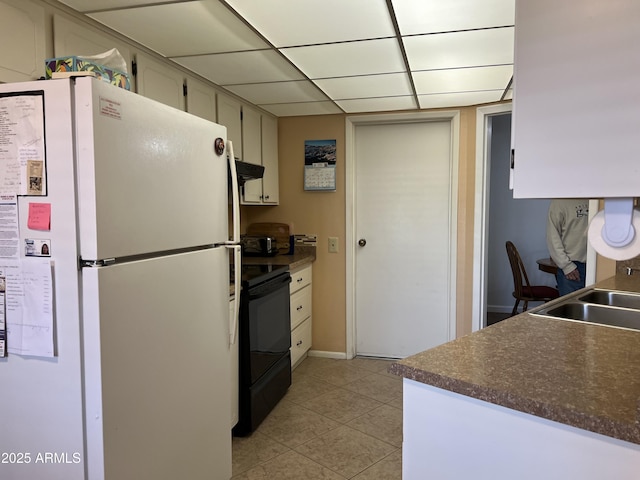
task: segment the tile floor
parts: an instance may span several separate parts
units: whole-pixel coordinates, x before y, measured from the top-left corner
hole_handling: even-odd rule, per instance
[[[308,357],[294,370],[292,385],[286,395],[254,433],[249,437],[233,439],[233,480],[255,480],[259,479],[282,480],[341,480],[345,479],[364,480],[401,480],[402,410],[402,379],[386,372],[391,360],[356,358],[352,360],[338,360],[314,357]]]

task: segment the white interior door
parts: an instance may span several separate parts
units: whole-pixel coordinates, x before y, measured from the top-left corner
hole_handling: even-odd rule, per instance
[[[356,354],[398,358],[407,356],[448,341],[450,336],[451,261],[455,256],[455,239],[452,230],[452,122],[447,120],[379,125],[356,125],[355,130],[355,242],[355,318]]]

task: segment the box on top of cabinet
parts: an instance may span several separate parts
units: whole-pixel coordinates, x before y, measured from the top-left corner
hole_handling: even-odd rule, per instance
[[[126,73],[121,71],[95,62],[91,60],[76,56],[67,56],[65,57],[50,58],[45,60],[45,78],[47,79],[71,76],[73,72],[85,72],[101,79],[106,82],[124,89],[129,90],[131,85],[130,76]]]

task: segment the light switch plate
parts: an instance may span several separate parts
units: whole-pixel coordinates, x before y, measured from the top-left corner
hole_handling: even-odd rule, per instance
[[[328,249],[329,253],[338,253],[338,237],[328,237]]]

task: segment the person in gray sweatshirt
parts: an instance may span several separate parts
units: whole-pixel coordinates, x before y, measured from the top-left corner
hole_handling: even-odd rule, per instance
[[[551,257],[558,267],[556,275],[558,289],[561,296],[585,287],[587,244],[588,214],[589,199],[553,199],[550,205],[548,215],[546,235],[547,245]]]

